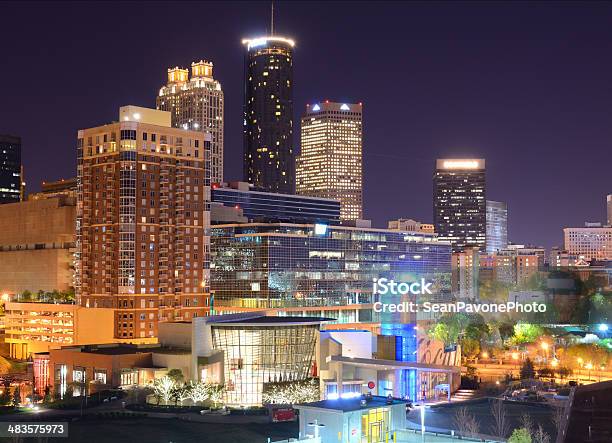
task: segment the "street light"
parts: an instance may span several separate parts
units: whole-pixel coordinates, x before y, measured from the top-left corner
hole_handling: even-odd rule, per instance
[[[580,357],[578,357],[577,360],[579,367],[578,371],[578,375],[579,377],[581,376],[580,369],[582,368],[584,360]]]
[[[548,343],[543,341],[541,344],[541,347],[545,353],[545,361],[547,364],[548,360],[548,353],[549,345]]]

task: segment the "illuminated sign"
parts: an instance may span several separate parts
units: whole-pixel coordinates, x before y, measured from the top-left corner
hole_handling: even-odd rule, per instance
[[[480,162],[477,160],[443,160],[443,169],[478,169],[480,166]]]
[[[292,47],[296,44],[293,40],[281,37],[258,37],[260,38],[248,39],[242,39],[242,43],[247,45],[248,50],[253,48],[266,45],[270,41],[276,41],[288,44],[288,45]]]
[[[317,104],[315,104],[312,109],[312,111],[318,111],[320,110],[320,106]]]
[[[350,110],[349,106],[346,104],[342,104],[340,108],[341,110],[348,111]]]

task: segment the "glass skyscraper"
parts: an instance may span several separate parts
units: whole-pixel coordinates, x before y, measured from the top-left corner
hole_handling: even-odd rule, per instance
[[[486,202],[485,159],[437,159],[434,177],[433,201],[435,231],[441,240],[450,242],[454,252],[460,252],[466,247],[478,247],[484,251],[486,238]]]
[[[243,40],[246,47],[244,83],[244,119],[243,124],[244,146],[244,159],[243,180],[271,192],[293,194],[295,189],[295,154],[293,146],[293,40],[278,36],[270,36]]]
[[[488,200],[486,202],[486,250],[487,254],[492,254],[497,252],[506,248],[508,244],[507,227],[508,216],[507,203]]]
[[[22,201],[21,155],[21,137],[0,134],[0,204],[5,203],[12,203]]]
[[[340,323],[369,322],[398,323],[414,323],[416,317],[399,314],[379,314],[373,312],[373,303],[378,300],[372,283],[379,278],[393,279],[397,282],[418,281],[422,278],[432,282],[432,291],[434,299],[447,299],[450,292],[451,253],[449,244],[438,242],[434,236],[380,229],[314,224],[252,223],[213,226],[211,230],[211,288],[214,298],[211,308],[215,312],[235,312],[243,310],[274,309],[281,314],[290,312],[296,315],[314,315],[337,319]]]

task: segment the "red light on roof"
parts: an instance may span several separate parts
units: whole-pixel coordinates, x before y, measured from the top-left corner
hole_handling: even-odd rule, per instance
[[[235,205],[235,209],[240,209],[239,205]]]

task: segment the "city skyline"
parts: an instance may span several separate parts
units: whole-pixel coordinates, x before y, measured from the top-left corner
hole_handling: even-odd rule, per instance
[[[584,221],[605,221],[605,197],[610,191],[605,168],[612,154],[606,143],[612,136],[607,124],[608,82],[612,66],[597,58],[597,43],[612,37],[603,20],[612,9],[591,5],[551,9],[546,6],[479,6],[474,17],[472,6],[450,7],[438,18],[439,9],[419,4],[389,4],[385,8],[356,3],[349,12],[339,4],[309,6],[282,2],[276,6],[277,32],[295,39],[294,65],[295,73],[294,122],[298,121],[303,105],[322,99],[364,103],[364,215],[380,227],[392,218],[409,217],[431,222],[431,177],[436,157],[480,157],[487,159],[487,188],[490,199],[506,201],[513,215],[509,225],[509,241],[561,246],[563,226],[582,226]],[[44,4],[34,12],[17,5],[6,6],[9,30],[18,38],[4,53],[11,66],[25,65],[26,59],[35,55],[39,63],[51,65],[47,58],[50,54],[66,67],[47,73],[48,81],[38,82],[36,70],[25,70],[18,78],[3,79],[17,85],[8,92],[2,112],[0,132],[21,135],[27,192],[37,191],[40,181],[75,176],[75,130],[110,120],[119,104],[152,107],[167,67],[202,58],[212,61],[226,93],[226,178],[240,179],[242,166],[241,125],[243,54],[241,39],[267,33],[270,3],[262,2],[234,8],[220,4],[206,4],[206,12],[223,18],[198,34],[198,42],[189,42],[189,25],[170,40],[157,41],[155,36],[138,37],[135,53],[145,61],[129,67],[128,75],[114,76],[73,54],[83,53],[83,47],[99,56],[120,43],[121,37],[106,31],[74,42],[69,33],[79,26],[70,21],[80,13],[80,5],[64,5],[52,34],[44,42],[38,33],[48,32]],[[11,27],[22,19],[40,23],[28,37]],[[371,20],[373,31],[364,35],[344,34],[352,25],[366,23]],[[586,163],[589,168],[575,168],[575,155],[592,152],[599,160]],[[316,32],[303,17],[316,14],[317,8],[326,8]],[[60,88],[47,86],[68,79],[78,93],[64,94]],[[93,20],[103,20],[109,12],[89,4]],[[144,17],[158,15],[167,6],[162,4],[148,7]],[[389,47],[373,55],[369,50],[380,40],[389,41]],[[399,203],[388,190],[406,188],[406,197]],[[476,17],[478,26],[457,25],[457,13],[468,22]],[[385,58],[396,49],[404,49],[409,57]],[[400,17],[415,26],[393,27]],[[569,60],[574,56],[582,63],[579,72]],[[363,63],[379,64],[375,69],[358,69]],[[520,18],[523,22],[520,33],[511,25]],[[133,5],[120,5],[120,10],[127,13]],[[65,76],[72,69],[85,75]],[[340,13],[349,14],[344,22],[338,20]],[[334,45],[324,45],[333,33]],[[376,81],[382,71],[386,82]],[[45,51],[48,46],[57,46],[57,51]],[[397,80],[409,78],[408,86]],[[571,23],[575,33],[566,30]],[[33,120],[41,130],[34,131]]]

